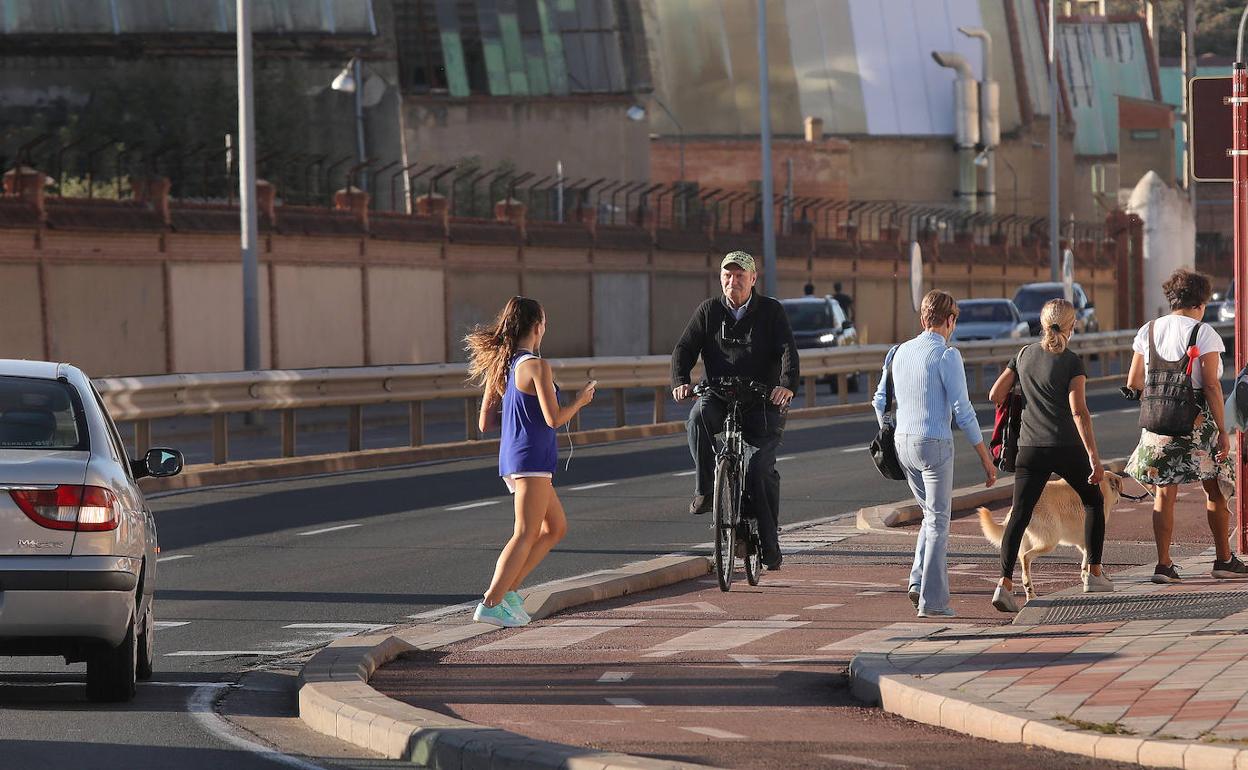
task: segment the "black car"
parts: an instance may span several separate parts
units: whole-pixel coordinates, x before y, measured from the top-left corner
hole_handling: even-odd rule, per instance
[[[830,296],[821,297],[807,296],[780,300],[788,318],[798,349],[840,347],[858,344],[857,332],[838,302]],[[850,391],[857,391],[858,374],[849,377]],[[836,378],[831,378],[832,388],[835,393]]]
[[[1025,284],[1018,289],[1013,300],[1024,320],[1028,323],[1030,336],[1038,336],[1040,332],[1040,323],[1039,318],[1042,307],[1050,300],[1064,297],[1064,285],[1059,282],[1039,282]],[[1090,333],[1099,331],[1099,326],[1094,307],[1079,283],[1073,283],[1073,302],[1076,312],[1076,320],[1075,329],[1077,333]]]

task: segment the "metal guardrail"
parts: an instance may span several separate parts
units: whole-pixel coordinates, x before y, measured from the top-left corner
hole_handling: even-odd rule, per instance
[[[463,399],[466,440],[476,439],[479,390],[467,384],[465,364],[439,364],[165,375],[98,379],[96,385],[115,420],[135,424],[135,444],[145,448],[150,442],[152,420],[174,417],[211,416],[214,463],[228,463],[228,415],[275,410],[281,417],[281,456],[295,457],[296,414],[301,409],[344,407],[348,408],[348,452],[362,449],[364,406],[407,402],[409,406],[409,444],[424,446],[425,403],[438,400]],[[556,379],[571,384],[597,379],[600,393],[612,392],[617,427],[625,427],[625,390],[644,388],[653,389],[652,423],[665,423],[669,392],[669,356],[551,359]],[[868,392],[875,386],[889,345],[866,345],[850,347],[800,351],[805,408],[793,409],[793,417],[825,415],[827,407],[814,409],[817,381],[835,376],[841,404],[849,404],[848,377],[857,373],[865,381]],[[1070,347],[1087,361],[1095,355],[1099,361],[1099,377],[1122,377],[1130,357],[1134,330],[1075,335]],[[958,343],[971,376],[973,392],[984,392],[984,366],[1003,366],[1028,339]],[[1110,360],[1116,355],[1121,357],[1119,373],[1110,375]],[[1222,335],[1233,333],[1233,324],[1213,324]]]

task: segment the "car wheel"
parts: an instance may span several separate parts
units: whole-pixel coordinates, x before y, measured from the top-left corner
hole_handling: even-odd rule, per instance
[[[154,652],[154,597],[149,603],[149,607],[143,625],[143,629],[138,642],[138,658],[136,668],[136,677],[140,680],[149,680],[153,674]]]
[[[135,627],[136,623],[132,617],[125,637],[119,646],[98,651],[87,660],[87,674],[86,693],[89,700],[99,702],[122,702],[132,700],[136,691],[136,672],[139,656],[138,641]]]

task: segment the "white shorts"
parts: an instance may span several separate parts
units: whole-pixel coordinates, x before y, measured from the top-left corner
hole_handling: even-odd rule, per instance
[[[549,472],[518,472],[502,477],[510,493],[514,494],[516,490],[515,479],[520,478],[542,478],[553,479],[553,474]]]

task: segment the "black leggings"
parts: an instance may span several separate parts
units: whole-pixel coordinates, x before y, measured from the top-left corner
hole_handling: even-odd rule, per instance
[[[1088,479],[1092,470],[1087,456],[1082,447],[1023,447],[1019,448],[1016,463],[1012,512],[1006,525],[1001,547],[1001,576],[1012,580],[1020,546],[1035,507],[1051,475],[1055,473],[1069,484],[1078,495],[1085,510],[1085,545],[1089,564],[1101,564],[1105,529],[1104,500],[1100,487],[1089,484]]]

